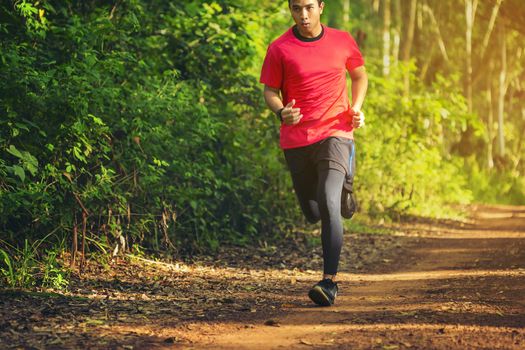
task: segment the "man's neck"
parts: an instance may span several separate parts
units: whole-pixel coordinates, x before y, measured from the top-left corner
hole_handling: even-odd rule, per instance
[[[318,26],[310,31],[306,32],[303,32],[300,27],[296,25],[297,30],[300,35],[304,38],[309,38],[309,39],[318,37],[319,36],[320,36],[323,31],[322,25],[320,23]]]
[[[321,24],[319,30],[319,32],[314,36],[306,36],[302,33],[300,31],[299,26],[295,25],[293,28],[293,32],[297,39],[301,41],[310,42],[320,40],[324,33],[324,28]]]

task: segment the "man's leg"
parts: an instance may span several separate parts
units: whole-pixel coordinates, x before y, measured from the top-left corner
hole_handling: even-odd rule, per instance
[[[297,197],[302,211],[306,218],[311,223],[315,223],[320,220],[320,216],[317,202],[317,171],[315,165],[311,159],[312,153],[315,149],[315,145],[311,145],[309,146],[284,150],[284,155],[291,174],[294,188]]]
[[[321,161],[318,165],[319,178],[318,187],[318,204],[321,217],[322,226],[322,230],[321,234],[323,251],[324,271],[323,279],[311,288],[308,294],[309,298],[315,303],[322,306],[329,306],[334,304],[338,291],[338,286],[334,279],[337,272],[342,244],[343,230],[342,220],[340,212],[341,198],[341,190],[345,177],[345,173],[344,169],[334,169],[329,167],[329,161]]]
[[[318,176],[317,196],[322,225],[322,240],[324,268],[324,277],[334,278],[337,272],[343,239],[343,227],[341,215],[341,191],[345,178],[345,174],[340,170],[329,168],[321,162],[318,167],[319,171]]]
[[[308,221],[311,223],[315,223],[319,221],[321,216],[320,217],[319,208],[317,202],[317,183],[318,181],[315,169],[310,169],[312,170],[299,173],[292,173],[292,178],[294,189],[303,213]]]

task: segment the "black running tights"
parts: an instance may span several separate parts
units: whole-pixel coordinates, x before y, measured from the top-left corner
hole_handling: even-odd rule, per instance
[[[342,244],[343,238],[343,226],[340,212],[342,187],[346,175],[339,170],[326,168],[320,161],[316,172],[292,174],[294,188],[302,210],[307,220],[313,224],[321,220],[322,228],[321,234],[322,239],[324,269],[324,274],[335,275],[337,272]]]

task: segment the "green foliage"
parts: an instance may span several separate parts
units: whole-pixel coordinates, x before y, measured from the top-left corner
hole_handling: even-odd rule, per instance
[[[0,248],[0,253],[1,257],[2,267],[0,267],[0,271],[3,275],[3,277],[5,280],[5,284],[12,286],[16,285],[16,277],[12,259],[11,258],[9,254],[4,250]]]
[[[409,68],[400,64],[392,69],[390,77],[386,80],[376,69],[381,66],[370,61],[368,68],[370,75],[370,84],[366,107],[368,125],[355,133],[358,158],[358,168],[356,181],[362,208],[366,212],[375,215],[395,217],[400,214],[407,213],[437,216],[446,215],[446,203],[468,203],[472,198],[470,191],[466,189],[466,180],[460,171],[462,162],[459,158],[451,155],[450,150],[457,141],[458,129],[466,128],[468,119],[465,103],[459,91],[453,87],[454,83],[443,79],[437,81],[431,89],[418,84],[413,73],[410,98],[403,97],[403,70]]]
[[[525,182],[524,178],[520,176],[518,170],[501,172],[496,169],[488,171],[480,167],[474,157],[465,159],[464,170],[468,175],[468,187],[473,189],[474,197],[477,201],[484,203],[501,204],[516,204],[525,203]]]
[[[50,249],[46,250],[43,254],[39,253],[43,243],[47,243],[45,239],[39,240],[35,240],[32,244],[26,238],[21,249],[8,244],[9,243],[0,240],[0,244],[5,247],[0,249],[0,285],[12,288],[30,288],[36,285],[56,289],[64,289],[68,284],[69,273],[61,264],[57,259],[57,256],[62,249],[60,244]]]
[[[0,73],[4,78],[0,83],[0,125],[0,227],[12,244],[21,245],[25,238],[38,239],[51,230],[70,240],[74,225],[80,225],[81,206],[89,211],[87,230],[89,246],[104,255],[110,251],[120,235],[124,235],[130,246],[138,244],[155,251],[166,249],[178,253],[217,248],[223,241],[248,242],[257,235],[272,236],[288,226],[298,217],[288,179],[283,177],[282,155],[276,146],[277,130],[263,103],[253,58],[259,50],[250,35],[263,31],[242,10],[253,5],[230,1],[178,3],[131,1],[110,6],[73,2],[49,2],[43,3],[50,8],[44,35],[37,35],[36,26],[28,25],[26,13],[20,23],[11,8],[2,8],[11,18],[4,28],[11,35],[1,38]],[[274,193],[280,193],[286,200],[276,202]],[[36,8],[41,5],[25,2]]]
[[[59,290],[64,289],[68,286],[69,282],[69,271],[62,266],[61,264],[57,259],[57,255],[60,253],[56,250],[48,251],[42,262],[41,272],[42,276],[42,280],[40,284],[44,287],[55,289]]]
[[[7,286],[13,288],[28,288],[35,285],[35,276],[37,269],[37,262],[35,258],[35,248],[38,244],[30,244],[26,238],[22,249],[19,249],[12,247],[11,252],[0,248],[1,259],[0,266],[0,271],[3,275],[4,279],[1,281]]]

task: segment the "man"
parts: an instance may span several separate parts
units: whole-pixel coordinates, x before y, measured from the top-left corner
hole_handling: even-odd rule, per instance
[[[355,208],[352,193],[353,164],[354,158],[353,130],[364,125],[364,115],[361,110],[368,84],[368,80],[363,59],[355,41],[349,33],[324,26],[320,21],[325,4],[320,0],[287,0],[295,25],[269,45],[262,69],[260,82],[265,84],[264,97],[268,106],[281,119],[280,143],[290,170],[295,191],[302,210],[308,221],[314,223],[321,219],[324,271],[322,280],[312,287],[308,294],[311,300],[319,305],[328,306],[334,303],[338,289],[335,279],[338,267],[342,243],[343,228],[341,214],[350,218]],[[346,71],[352,79],[352,103],[350,104],[346,84]]]

